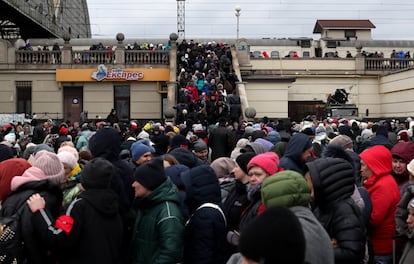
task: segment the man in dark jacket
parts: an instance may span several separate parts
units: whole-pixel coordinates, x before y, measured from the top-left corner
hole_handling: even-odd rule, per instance
[[[226,263],[227,257],[225,253],[226,235],[226,219],[224,214],[219,206],[221,198],[220,186],[216,175],[213,169],[207,165],[201,165],[181,174],[186,193],[186,203],[188,206],[191,217],[187,222],[185,229],[184,244],[184,256],[183,263],[187,264],[198,263],[202,263],[217,264]]]
[[[109,189],[110,181],[112,174],[113,167],[111,163],[101,158],[96,158],[87,163],[83,169],[81,179],[81,183],[85,191],[80,194],[69,206],[65,215],[61,216],[54,222],[45,208],[45,200],[39,194],[35,194],[30,197],[28,201],[29,206],[34,215],[34,228],[36,233],[40,238],[43,244],[46,244],[58,257],[60,263],[106,263],[110,264],[115,263],[120,263],[120,257],[122,241],[122,223],[118,208],[117,197],[115,193]]]
[[[226,119],[220,117],[218,126],[215,128],[213,128],[209,135],[209,139],[208,144],[212,150],[211,157],[211,162],[220,157],[230,157],[231,152],[233,149],[234,140],[233,135],[231,130],[226,127]]]
[[[293,170],[303,175],[304,175],[305,171],[305,164],[312,156],[312,141],[309,136],[303,133],[297,133],[291,138],[287,144],[285,152],[282,158],[281,157],[279,166],[286,170]]]
[[[184,223],[180,210],[180,199],[178,190],[169,178],[167,178],[164,169],[162,159],[155,159],[151,161],[143,164],[137,168],[134,174],[135,180],[132,186],[135,191],[136,203],[135,205],[137,213],[133,234],[131,250],[132,256],[132,263],[136,264],[157,263],[177,263],[181,262],[183,241]]]

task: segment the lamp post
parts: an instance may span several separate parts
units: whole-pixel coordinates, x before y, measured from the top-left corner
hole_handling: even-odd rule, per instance
[[[239,39],[239,19],[241,11],[241,7],[238,5],[236,6],[235,7],[235,15],[237,19],[237,39]]]

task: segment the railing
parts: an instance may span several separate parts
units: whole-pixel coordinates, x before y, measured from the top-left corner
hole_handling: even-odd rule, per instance
[[[154,51],[134,50],[125,50],[125,64],[157,64],[168,65],[169,63],[168,52],[164,51]]]
[[[62,56],[61,51],[26,50],[16,50],[15,52],[16,64],[24,64],[28,65],[35,64],[62,64]],[[132,50],[124,50],[125,58],[125,64],[150,65],[169,65],[169,55],[167,51]],[[71,51],[72,56],[71,61],[72,64],[90,65],[107,64],[116,64],[115,51],[111,50],[84,50],[80,51]]]
[[[397,70],[414,68],[414,59],[402,58],[365,58],[365,69],[368,70],[375,70],[379,71],[384,70]]]
[[[110,64],[114,63],[115,59],[115,52],[111,50],[98,50],[100,51],[92,50],[86,50],[84,51],[76,51],[72,52],[72,60],[74,64]]]
[[[16,58],[16,64],[61,64],[61,51],[46,51],[40,50],[42,51],[20,50],[16,50],[15,54]]]

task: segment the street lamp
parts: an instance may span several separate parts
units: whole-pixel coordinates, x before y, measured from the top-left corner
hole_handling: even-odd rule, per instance
[[[238,5],[236,6],[235,7],[235,15],[237,19],[237,39],[239,39],[239,19],[241,11],[241,7]]]

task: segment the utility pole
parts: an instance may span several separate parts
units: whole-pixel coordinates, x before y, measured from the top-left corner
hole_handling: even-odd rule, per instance
[[[185,39],[185,0],[177,0],[177,30],[178,38],[182,40],[183,39]]]

